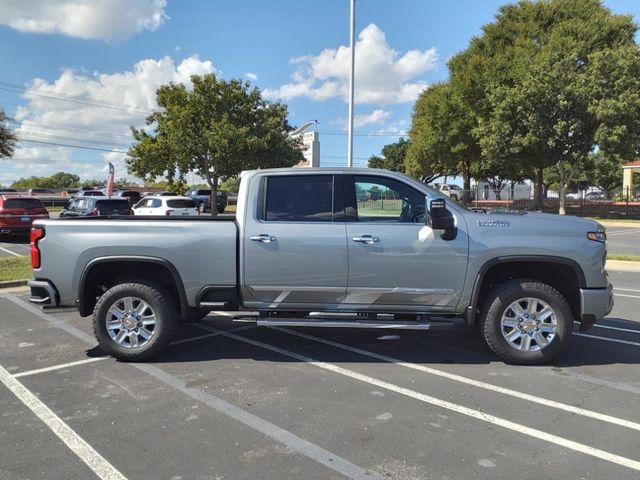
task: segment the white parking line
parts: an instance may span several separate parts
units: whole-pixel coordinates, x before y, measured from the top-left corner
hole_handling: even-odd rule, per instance
[[[272,329],[344,350],[400,366],[465,384],[539,404],[548,407],[591,418],[624,427],[640,431],[640,423],[630,421],[559,402],[480,381],[434,368],[408,362],[392,357],[372,352],[300,332],[293,331],[282,327],[269,327]]]
[[[626,332],[629,333],[640,334],[640,330],[623,328],[621,327],[617,327],[608,325],[596,324],[595,324],[591,327],[595,328],[606,329],[616,331]],[[575,324],[579,324],[582,322],[574,321]]]
[[[636,228],[630,230],[618,231],[607,233],[607,237],[625,235],[637,233],[640,233],[640,229]]]
[[[0,251],[1,250],[11,255],[19,257],[22,257],[23,255],[16,253],[3,247],[0,247]]]
[[[583,333],[573,332],[573,335],[587,338],[600,340],[605,341],[633,346],[640,347],[640,342],[636,342],[625,340],[611,338],[593,335],[585,334]]]
[[[619,291],[628,291],[633,292],[640,293],[640,289],[638,289],[622,288],[614,287],[614,291],[618,290]]]
[[[268,344],[230,333],[222,332],[223,336],[256,346],[305,363],[381,388],[439,407],[528,436],[622,466],[635,470],[640,472],[640,462],[632,459],[599,449],[552,434],[520,424],[489,414],[412,390],[329,363],[319,361],[309,357]],[[213,331],[211,327],[201,326],[202,329]]]
[[[9,374],[7,370],[0,366],[0,381],[50,429],[73,452],[100,478],[104,480],[126,480],[125,476],[110,463],[53,412],[35,395]]]
[[[640,299],[640,296],[635,295],[631,295],[625,294],[614,293],[614,296],[622,297],[633,298]]]
[[[42,368],[21,372],[12,375],[14,379],[17,378],[55,371],[62,369],[95,362],[99,361],[104,360],[111,357],[104,356],[102,357],[98,357],[81,360]]]

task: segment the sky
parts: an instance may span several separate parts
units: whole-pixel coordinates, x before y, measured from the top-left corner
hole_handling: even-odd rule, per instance
[[[267,99],[288,104],[290,122],[294,127],[316,119],[321,145],[321,166],[346,165],[349,55],[349,0],[245,0],[241,2],[225,0],[0,0],[0,105],[10,117],[21,141],[11,160],[0,160],[0,185],[7,185],[21,177],[50,175],[61,170],[77,174],[82,178],[103,178],[106,161],[116,164],[116,177],[128,177],[124,163],[125,153],[131,143],[130,126],[143,127],[146,117],[155,107],[155,89],[169,82],[189,82],[190,75],[213,73],[225,79],[242,78],[257,86]],[[447,79],[446,59],[464,49],[485,23],[491,22],[501,5],[511,2],[494,0],[357,0],[354,165],[365,166],[368,158],[408,133],[413,105],[420,92],[430,84]],[[639,22],[640,0],[604,0],[605,5],[615,13],[631,14]]]

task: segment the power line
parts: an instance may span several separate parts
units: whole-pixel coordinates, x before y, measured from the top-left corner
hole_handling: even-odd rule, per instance
[[[24,142],[41,144],[74,148],[98,151],[111,152],[127,154],[129,152],[120,150],[112,149],[107,149],[95,147],[82,146],[53,142],[34,140],[21,139],[21,142]]]

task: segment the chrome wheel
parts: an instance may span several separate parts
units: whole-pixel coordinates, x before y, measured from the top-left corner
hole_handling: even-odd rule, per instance
[[[553,340],[557,334],[558,322],[556,313],[548,303],[537,298],[527,297],[512,302],[504,311],[501,318],[501,333],[511,348],[521,351],[538,351],[547,347]]]
[[[130,349],[141,347],[147,344],[153,337],[156,331],[156,316],[154,310],[142,299],[135,297],[124,297],[117,300],[109,307],[106,317],[106,326],[109,337],[122,347]]]

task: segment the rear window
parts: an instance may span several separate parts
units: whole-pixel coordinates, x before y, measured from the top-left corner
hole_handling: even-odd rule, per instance
[[[96,208],[102,215],[119,214],[128,214],[130,208],[129,204],[126,200],[118,201],[110,201],[100,200],[96,202]]]
[[[171,208],[195,208],[195,204],[192,200],[186,199],[175,199],[173,200],[168,200],[167,202],[167,206]]]
[[[279,176],[269,177],[267,185],[265,220],[270,221],[315,222],[333,222],[333,179],[331,175],[297,175],[295,176]]]
[[[197,193],[197,195],[211,195],[211,190],[198,190]]]
[[[4,202],[4,208],[8,209],[21,208],[23,209],[28,208],[34,209],[36,208],[40,209],[44,208],[44,207],[41,201],[37,199],[27,198],[14,198],[10,199],[6,199]]]

